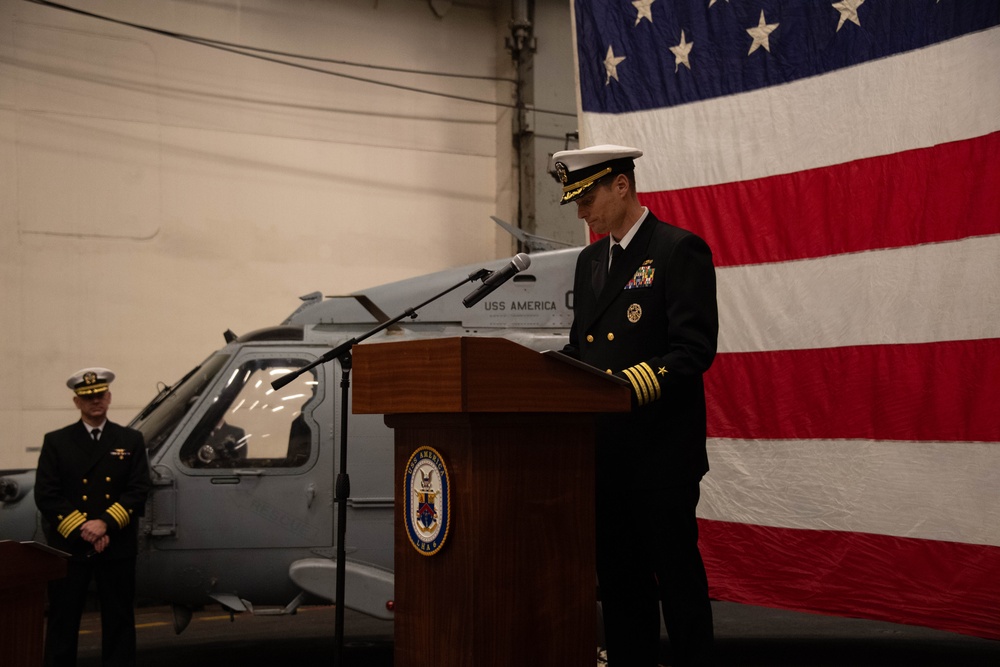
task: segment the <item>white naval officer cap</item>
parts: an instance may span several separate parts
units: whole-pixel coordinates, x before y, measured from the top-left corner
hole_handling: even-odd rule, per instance
[[[115,374],[108,369],[100,367],[92,367],[79,370],[70,377],[67,381],[67,386],[74,391],[76,395],[84,397],[103,393],[108,391],[110,383],[115,379]]]
[[[618,145],[604,144],[581,149],[558,151],[552,157],[556,174],[563,185],[562,204],[568,203],[580,197],[592,188],[598,180],[609,174],[629,172],[635,168],[633,159],[643,156],[642,150]]]

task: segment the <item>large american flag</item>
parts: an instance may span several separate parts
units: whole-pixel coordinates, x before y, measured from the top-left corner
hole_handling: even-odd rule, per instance
[[[1000,27],[999,0],[576,0],[573,9],[579,77],[581,145],[624,143],[646,151],[636,164],[640,198],[660,218],[698,233],[712,245],[719,279],[720,353],[707,377],[711,470],[699,510],[712,594],[717,599],[901,622],[1000,639]]]

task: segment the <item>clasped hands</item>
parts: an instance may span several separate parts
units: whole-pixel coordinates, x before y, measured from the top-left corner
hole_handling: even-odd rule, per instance
[[[96,552],[100,553],[106,548],[109,543],[110,539],[107,533],[107,527],[104,521],[100,519],[93,519],[85,522],[81,528],[81,535],[83,539],[92,544]]]

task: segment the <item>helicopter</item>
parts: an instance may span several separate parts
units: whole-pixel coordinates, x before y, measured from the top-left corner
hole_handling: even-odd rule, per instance
[[[276,391],[271,382],[317,362],[329,350],[392,320],[390,314],[413,311],[412,306],[484,270],[468,265],[340,296],[309,293],[283,322],[240,335],[225,331],[224,345],[160,392],[127,424],[144,434],[153,484],[140,525],[136,579],[138,600],[173,606],[175,632],[183,632],[196,610],[216,603],[231,613],[293,615],[301,604],[336,603],[337,500],[334,492],[340,445],[341,372],[334,363],[317,364]],[[532,252],[529,267],[469,308],[454,294],[436,300],[359,344],[460,336],[504,337],[539,352],[564,346],[572,321],[572,275],[580,247]],[[349,432],[351,492],[346,504],[344,607],[381,619],[393,619],[393,434],[380,415],[351,414]],[[44,542],[40,518],[33,502],[34,469],[0,472],[0,509],[4,520],[2,539]],[[524,237],[525,248],[554,247],[547,240]]]

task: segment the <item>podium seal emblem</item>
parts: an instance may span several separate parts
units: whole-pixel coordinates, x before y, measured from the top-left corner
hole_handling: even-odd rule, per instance
[[[413,452],[407,464],[404,475],[405,521],[407,535],[413,547],[420,553],[427,556],[434,555],[443,547],[449,531],[450,523],[450,488],[447,467],[439,452],[430,447],[422,447]]]

